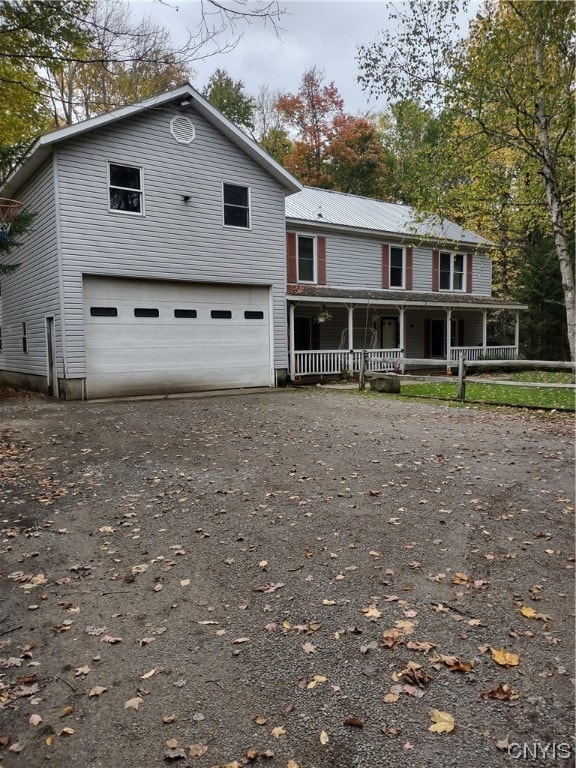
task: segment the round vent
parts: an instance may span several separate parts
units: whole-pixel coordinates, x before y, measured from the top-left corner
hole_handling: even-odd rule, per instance
[[[195,129],[193,124],[188,117],[180,116],[175,116],[170,123],[170,131],[175,140],[179,143],[188,145],[195,139]]]

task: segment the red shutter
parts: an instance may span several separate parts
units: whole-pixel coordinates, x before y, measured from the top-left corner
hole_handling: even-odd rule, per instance
[[[287,233],[287,283],[297,283],[297,268],[296,245],[296,233]]]
[[[466,293],[472,293],[473,287],[473,257],[471,253],[466,256]]]
[[[406,267],[405,265],[406,273],[405,286],[406,290],[413,290],[413,246],[407,246],[405,251],[406,255]]]
[[[440,255],[439,250],[435,249],[432,252],[432,291],[436,292],[439,291],[439,282],[440,260]]]
[[[382,288],[387,290],[390,286],[390,246],[387,244],[382,244],[381,249],[382,273]]]
[[[326,238],[319,236],[317,239],[317,285],[326,285]]]

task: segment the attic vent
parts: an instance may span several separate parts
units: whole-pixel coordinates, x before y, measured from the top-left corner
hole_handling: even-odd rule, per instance
[[[170,123],[170,131],[175,140],[179,143],[189,145],[195,139],[195,128],[189,118],[182,116],[175,116]]]

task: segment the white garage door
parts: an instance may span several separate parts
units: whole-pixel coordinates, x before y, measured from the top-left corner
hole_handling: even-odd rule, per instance
[[[272,385],[270,295],[269,287],[253,286],[178,283],[93,277],[84,278],[84,310],[87,377],[86,384],[88,398],[113,396],[168,393],[202,390]]]

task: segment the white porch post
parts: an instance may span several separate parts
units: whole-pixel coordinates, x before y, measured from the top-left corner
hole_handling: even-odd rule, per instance
[[[520,322],[519,324],[520,316],[520,311],[516,309],[515,316],[515,359],[518,359],[519,351],[520,327]]]
[[[487,316],[488,310],[483,308],[482,315],[482,349],[484,354],[486,352],[487,342]]]
[[[293,303],[289,303],[288,307],[289,321],[289,369],[290,380],[294,382],[295,376],[295,342],[294,329],[295,325],[294,320],[295,306]]]
[[[446,355],[447,365],[451,362],[451,328],[452,308],[446,308]]]
[[[405,342],[405,316],[406,306],[398,306],[399,318],[399,336],[400,358],[402,359],[406,357]],[[402,373],[404,373],[404,365],[402,362],[401,365]]]
[[[354,310],[354,305],[348,305],[348,349],[349,353],[348,358],[348,370],[350,374],[354,372],[354,324],[353,320]]]

